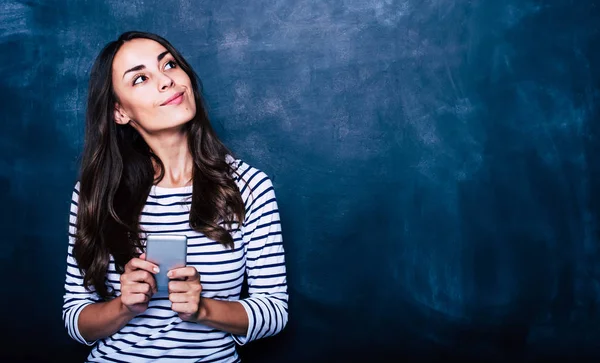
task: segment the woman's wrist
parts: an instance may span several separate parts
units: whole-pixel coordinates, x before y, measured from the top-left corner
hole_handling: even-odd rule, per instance
[[[208,310],[206,304],[206,303],[208,299],[207,298],[203,298],[201,297],[198,308],[198,313],[196,319],[197,323],[205,323],[208,319]]]
[[[122,300],[120,295],[113,299],[113,303],[118,304],[118,308],[119,316],[127,322],[132,319],[137,315],[129,309],[122,301]]]
[[[248,329],[249,321],[246,311],[239,301],[233,301],[205,298],[201,298],[198,309],[198,313],[195,322],[199,323],[224,331],[237,335],[245,335]]]

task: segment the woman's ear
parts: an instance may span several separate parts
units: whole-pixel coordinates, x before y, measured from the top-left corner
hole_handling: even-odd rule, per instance
[[[129,123],[130,121],[131,120],[123,110],[121,106],[117,103],[115,105],[114,115],[115,121],[118,124],[124,125]]]

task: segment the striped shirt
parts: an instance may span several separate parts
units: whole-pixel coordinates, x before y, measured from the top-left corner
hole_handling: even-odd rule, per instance
[[[234,179],[240,191],[245,205],[246,217],[241,226],[234,223],[234,229],[231,233],[234,240],[234,249],[227,248],[202,234],[191,229],[189,222],[189,211],[191,203],[192,187],[168,188],[153,186],[141,214],[140,225],[146,233],[184,234],[188,237],[187,266],[193,266],[199,271],[202,288],[201,297],[225,300],[235,300],[242,304],[248,316],[249,326],[246,335],[234,335],[202,324],[183,321],[170,308],[171,304],[167,296],[153,296],[146,311],[132,319],[121,329],[109,337],[95,341],[86,341],[79,332],[78,317],[85,306],[102,300],[92,287],[90,292],[83,287],[83,280],[72,253],[74,241],[79,191],[79,181],[75,186],[72,196],[64,299],[62,316],[68,333],[74,340],[93,347],[87,358],[88,362],[147,362],[151,361],[196,362],[240,362],[235,346],[279,333],[287,323],[287,283],[280,220],[275,195],[271,181],[266,174],[241,161],[227,158],[237,172]],[[120,276],[115,270],[114,260],[111,255],[107,276],[107,283],[120,295]],[[245,274],[247,279],[249,297],[239,300]]]

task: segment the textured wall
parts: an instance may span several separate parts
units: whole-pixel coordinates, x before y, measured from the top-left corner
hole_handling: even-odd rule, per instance
[[[283,335],[249,345],[243,352],[249,362],[328,362],[339,356],[376,359],[385,352],[431,358],[443,353],[503,359],[597,355],[600,330],[599,180],[600,176],[600,4],[596,1],[536,0],[392,0],[118,1],[3,1],[0,7],[0,92],[2,131],[0,135],[0,263],[4,277],[3,319],[13,331],[3,341],[1,354],[42,358],[58,354],[65,360],[81,361],[86,351],[68,339],[60,318],[67,243],[68,208],[82,142],[87,84],[91,64],[103,45],[125,30],[146,30],[165,36],[186,56],[202,80],[213,123],[227,145],[242,159],[268,173],[274,182],[281,210],[289,271],[290,323]]]

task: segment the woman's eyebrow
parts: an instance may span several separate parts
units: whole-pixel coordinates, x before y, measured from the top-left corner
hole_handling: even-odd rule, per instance
[[[138,65],[131,68],[124,72],[122,79],[123,78],[124,78],[127,73],[137,71],[142,70],[146,68],[145,65],[141,64],[143,65]],[[158,55],[157,57],[157,61],[159,62],[170,52],[167,50]]]

